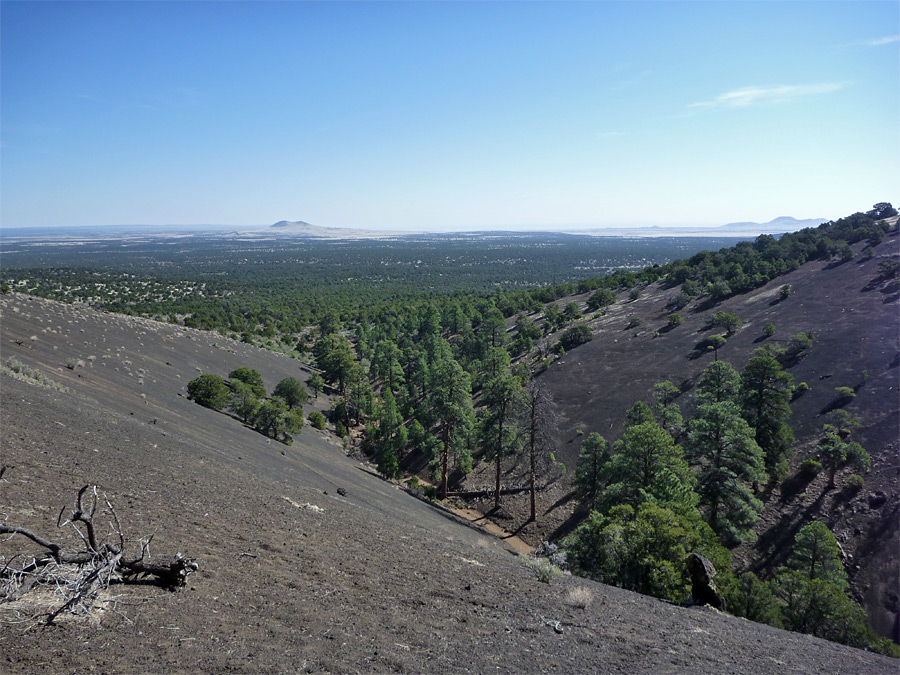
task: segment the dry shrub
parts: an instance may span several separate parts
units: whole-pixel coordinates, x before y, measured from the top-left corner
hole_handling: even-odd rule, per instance
[[[565,598],[565,603],[570,606],[581,609],[585,609],[590,605],[593,600],[593,593],[590,588],[583,586],[576,586],[569,589]]]

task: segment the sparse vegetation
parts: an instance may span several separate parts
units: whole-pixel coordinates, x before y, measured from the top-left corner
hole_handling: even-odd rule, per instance
[[[835,392],[837,396],[837,400],[840,402],[848,402],[855,398],[856,394],[854,388],[846,386],[835,387]]]
[[[541,582],[549,584],[554,580],[560,577],[564,574],[561,568],[554,564],[548,558],[537,558],[524,555],[523,560],[525,567],[532,571],[537,579]]]
[[[742,320],[737,316],[729,312],[719,311],[714,316],[712,322],[713,327],[720,328],[725,328],[727,337],[733,335],[742,325]]]
[[[69,389],[60,383],[47,376],[39,370],[23,364],[13,357],[9,357],[3,364],[0,364],[0,373],[36,385],[54,389],[63,393],[68,393]]]
[[[324,430],[326,426],[326,421],[324,415],[318,411],[314,411],[309,414],[308,418],[311,425],[315,428],[319,430]]]
[[[219,376],[212,374],[204,374],[189,382],[187,386],[188,397],[203,406],[217,410],[220,410],[229,404],[230,396],[230,391],[224,380]]]
[[[567,329],[560,337],[560,343],[565,350],[568,351],[593,339],[593,334],[588,326],[584,324],[578,324]]]

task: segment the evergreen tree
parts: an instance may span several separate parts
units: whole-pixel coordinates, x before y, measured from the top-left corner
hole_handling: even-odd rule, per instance
[[[305,388],[299,381],[292,377],[288,377],[280,381],[276,386],[272,394],[281,398],[287,405],[289,410],[308,401],[308,394]]]
[[[793,377],[788,373],[784,372],[776,359],[769,356],[755,356],[749,361],[742,374],[742,404],[744,417],[755,430],[755,440],[765,453],[765,465],[770,479],[784,474],[790,454],[790,446],[793,441],[793,432],[785,420],[792,414],[789,403],[793,389]]]
[[[753,431],[740,415],[740,410],[733,402],[701,404],[690,421],[686,457],[698,469],[696,490],[700,498],[700,503],[707,508],[707,522],[725,543],[738,543],[747,537],[762,508],[762,502],[754,496],[751,485],[763,479],[765,474],[762,450],[755,441]]]
[[[697,385],[695,399],[698,405],[713,403],[719,403],[728,401],[737,402],[741,393],[741,377],[730,364],[724,361],[715,361],[705,369]]]
[[[798,532],[795,538],[792,552],[786,566],[786,570],[798,572],[810,580],[818,579],[843,589],[848,589],[847,576],[842,563],[840,549],[836,539],[827,526],[819,521],[813,521]]]
[[[671,436],[654,421],[628,427],[621,439],[614,444],[612,457],[604,466],[604,478],[608,486],[605,500],[610,506],[622,503],[637,504],[647,501],[679,503],[680,507],[690,508],[696,506],[696,496],[691,488],[692,474],[683,457],[682,448],[676,445]]]
[[[258,371],[245,367],[240,367],[230,372],[228,376],[230,381],[240,381],[250,386],[256,396],[261,399],[266,398],[267,394],[262,377]]]
[[[337,383],[339,392],[343,395],[345,389],[347,377],[354,363],[354,357],[350,344],[344,336],[337,333],[331,333],[319,339],[313,347],[313,355],[316,365],[323,373],[325,380],[330,383]]]
[[[448,355],[444,355],[441,359],[435,362],[430,370],[429,398],[432,410],[441,429],[442,445],[439,495],[442,499],[446,497],[448,487],[449,465],[451,450],[454,445],[454,440],[467,425],[471,425],[472,410],[471,395],[471,382],[468,375],[457,362]],[[457,450],[464,450],[457,444]]]
[[[740,576],[727,604],[729,612],[739,617],[743,617],[749,620],[778,627],[781,627],[780,611],[774,594],[770,585],[762,581],[752,572],[746,572]]]
[[[656,418],[650,407],[642,401],[637,401],[626,413],[624,425],[627,428],[646,423],[656,423]]]
[[[288,430],[288,409],[284,401],[278,398],[262,401],[256,412],[253,422],[256,429],[267,436],[277,439]]]
[[[318,398],[319,393],[323,388],[325,384],[324,380],[319,373],[313,373],[308,380],[308,384],[313,390],[315,398]]]
[[[775,587],[785,628],[862,648],[873,648],[887,652],[895,650],[867,627],[865,611],[847,596],[847,576],[840,558],[840,550],[836,540],[825,524],[816,521],[801,529],[796,536],[792,553],[785,568],[781,570],[775,581]]]
[[[222,409],[228,404],[230,392],[228,387],[220,376],[212,374],[203,374],[188,383],[187,388],[188,398],[206,407],[218,410]]]
[[[625,504],[613,507],[607,516],[593,510],[588,520],[566,541],[571,561],[580,574],[607,584],[676,602],[681,602],[689,598],[689,586],[683,573],[684,559],[690,551],[697,550],[703,538],[685,519],[669,509],[655,503],[643,503],[636,507]]]
[[[486,456],[495,463],[495,508],[499,508],[501,499],[501,466],[503,458],[515,452],[520,441],[519,430],[516,421],[524,400],[524,393],[519,380],[506,370],[487,383],[483,389],[482,402],[486,407],[486,413],[483,419],[482,435]]]
[[[824,424],[824,436],[817,446],[817,456],[824,467],[828,469],[829,475],[829,487],[835,487],[835,478],[837,470],[849,464],[854,466],[858,471],[865,472],[870,468],[870,457],[864,448],[858,443],[849,441],[842,437],[838,428],[830,424]]]
[[[656,420],[662,428],[675,438],[683,431],[683,419],[680,408],[675,401],[681,394],[680,390],[669,381],[663,381],[654,385],[654,395],[655,399],[652,410]]]
[[[598,508],[604,484],[604,477],[603,466],[608,459],[609,443],[599,434],[593,431],[582,441],[574,482],[575,494],[580,504],[587,507],[591,511]]]
[[[557,420],[553,405],[553,399],[547,387],[540,381],[531,381],[526,386],[523,425],[526,436],[529,460],[530,521],[536,521],[536,480],[538,475],[547,471],[555,463],[553,452],[557,431]]]
[[[238,380],[231,382],[231,392],[228,407],[233,412],[245,423],[249,423],[254,417],[260,402],[250,385]]]

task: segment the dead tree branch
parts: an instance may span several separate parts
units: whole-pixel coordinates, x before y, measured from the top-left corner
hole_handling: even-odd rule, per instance
[[[184,586],[189,575],[198,569],[197,563],[179,553],[172,557],[158,561],[150,561],[149,546],[153,536],[139,541],[139,555],[127,555],[127,542],[117,514],[109,499],[102,498],[106,508],[102,510],[109,519],[109,533],[105,539],[98,540],[95,524],[100,497],[96,486],[86,485],[78,492],[74,509],[68,519],[62,520],[65,509],[61,510],[57,520],[57,528],[63,528],[70,524],[84,545],[82,550],[67,548],[24,527],[14,525],[0,524],[0,534],[24,537],[44,549],[40,554],[14,555],[0,571],[0,604],[17,600],[39,585],[53,585],[64,589],[64,603],[47,615],[46,623],[52,623],[60,614],[88,610],[100,591],[116,580],[124,583],[144,581],[172,589]],[[14,566],[13,561],[21,557],[21,564]]]

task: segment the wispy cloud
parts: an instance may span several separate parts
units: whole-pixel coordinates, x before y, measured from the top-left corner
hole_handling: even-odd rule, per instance
[[[723,93],[710,100],[693,103],[688,106],[689,109],[740,108],[769,103],[782,102],[808,96],[826,94],[837,91],[844,87],[844,83],[820,83],[821,84],[775,86],[771,87],[746,87]]]
[[[900,42],[900,35],[894,35],[868,40],[863,42],[864,45],[869,46],[875,47]]]

